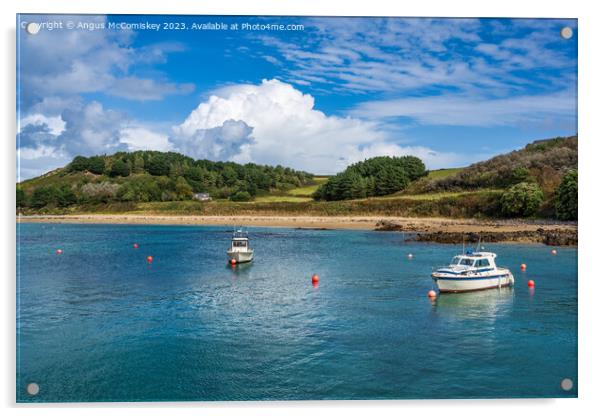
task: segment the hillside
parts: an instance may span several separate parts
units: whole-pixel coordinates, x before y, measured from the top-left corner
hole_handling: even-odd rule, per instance
[[[473,218],[531,218],[577,220],[577,137],[567,137],[533,142],[521,149],[467,167],[426,171],[421,161],[412,157],[393,158],[378,157],[354,164],[336,176],[317,176],[287,168],[197,160],[175,153],[148,152],[118,153],[110,156],[76,157],[70,165],[17,185],[17,209],[23,214],[130,213],[154,215],[305,215],[334,216],[338,215]],[[201,202],[193,198],[194,193],[208,193],[213,201]]]
[[[417,193],[426,192],[456,191],[482,189],[502,189],[527,180],[536,181],[547,195],[553,193],[559,185],[566,170],[577,168],[578,156],[578,138],[574,136],[565,138],[558,138],[534,141],[523,148],[506,154],[499,155],[488,160],[471,165],[452,174],[441,177],[430,176],[412,190]]]
[[[67,166],[21,183],[17,185],[17,206],[23,209],[60,208],[75,205],[106,204],[112,202],[125,202],[136,203],[156,201],[179,201],[192,200],[195,194],[205,193],[216,199],[230,199],[234,201],[248,201],[257,196],[284,192],[301,187],[314,185],[313,175],[280,166],[275,167],[252,164],[243,165],[231,162],[214,162],[206,160],[196,160],[180,154],[171,152],[138,151],[130,153],[121,152],[108,156],[77,157]]]

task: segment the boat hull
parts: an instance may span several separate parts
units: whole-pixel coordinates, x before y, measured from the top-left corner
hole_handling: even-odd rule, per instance
[[[253,259],[253,251],[248,251],[244,252],[240,251],[228,251],[227,254],[230,260],[236,260],[237,263],[242,263],[251,262]]]
[[[441,276],[433,275],[432,277],[440,293],[456,293],[499,288],[513,285],[514,281],[512,274],[508,272],[509,273],[501,274],[495,276],[471,277]]]

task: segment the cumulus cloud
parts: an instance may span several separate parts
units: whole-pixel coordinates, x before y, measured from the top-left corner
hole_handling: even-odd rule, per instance
[[[57,138],[60,145],[64,146],[71,154],[100,154],[113,152],[119,150],[123,150],[127,147],[120,142],[120,132],[126,119],[125,114],[112,110],[105,110],[100,103],[93,101],[78,109],[67,109],[62,114],[62,118],[65,123],[65,131]]]
[[[147,150],[168,151],[172,150],[172,146],[167,135],[155,132],[140,126],[129,126],[131,127],[126,127],[120,130],[119,135],[120,142],[128,146],[128,150],[132,151],[141,150]]]
[[[247,125],[244,121],[228,119],[223,121],[221,125],[213,127],[193,129],[187,128],[185,133],[177,135],[173,139],[178,149],[184,153],[193,157],[214,160],[228,160],[234,158],[242,153],[244,147],[253,143],[253,138],[251,135],[253,129]]]
[[[376,155],[430,154],[428,149],[416,147],[405,147],[395,143],[382,125],[358,118],[329,116],[314,108],[314,98],[308,94],[304,94],[289,84],[273,79],[263,81],[258,85],[245,84],[226,87],[218,90],[192,112],[183,123],[174,127],[174,134],[171,139],[175,148],[199,158],[229,159],[234,161],[270,164],[279,164],[316,173],[336,173],[351,163]],[[433,153],[429,158],[433,162],[450,155]]]
[[[48,133],[55,135],[61,134],[64,130],[65,124],[61,117],[57,116],[47,116],[43,114],[38,113],[34,113],[22,118],[20,124],[22,128],[29,126],[36,126],[41,127],[48,131]]]

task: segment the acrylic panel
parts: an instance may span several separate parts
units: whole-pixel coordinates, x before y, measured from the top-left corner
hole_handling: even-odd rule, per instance
[[[17,352],[17,402],[328,400],[515,398],[577,397],[577,165],[577,19],[119,15],[21,15],[17,15]]]

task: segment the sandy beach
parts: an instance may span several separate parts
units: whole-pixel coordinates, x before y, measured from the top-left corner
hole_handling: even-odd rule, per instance
[[[312,229],[338,229],[396,231],[414,233],[423,241],[455,242],[462,239],[464,235],[483,234],[489,241],[548,242],[550,236],[570,236],[570,244],[576,243],[577,224],[529,221],[457,219],[439,218],[380,217],[336,216],[323,217],[317,216],[197,216],[110,214],[79,214],[77,215],[51,215],[17,216],[17,222],[74,223],[105,224],[147,224],[170,225],[216,225],[239,226],[305,228]]]

